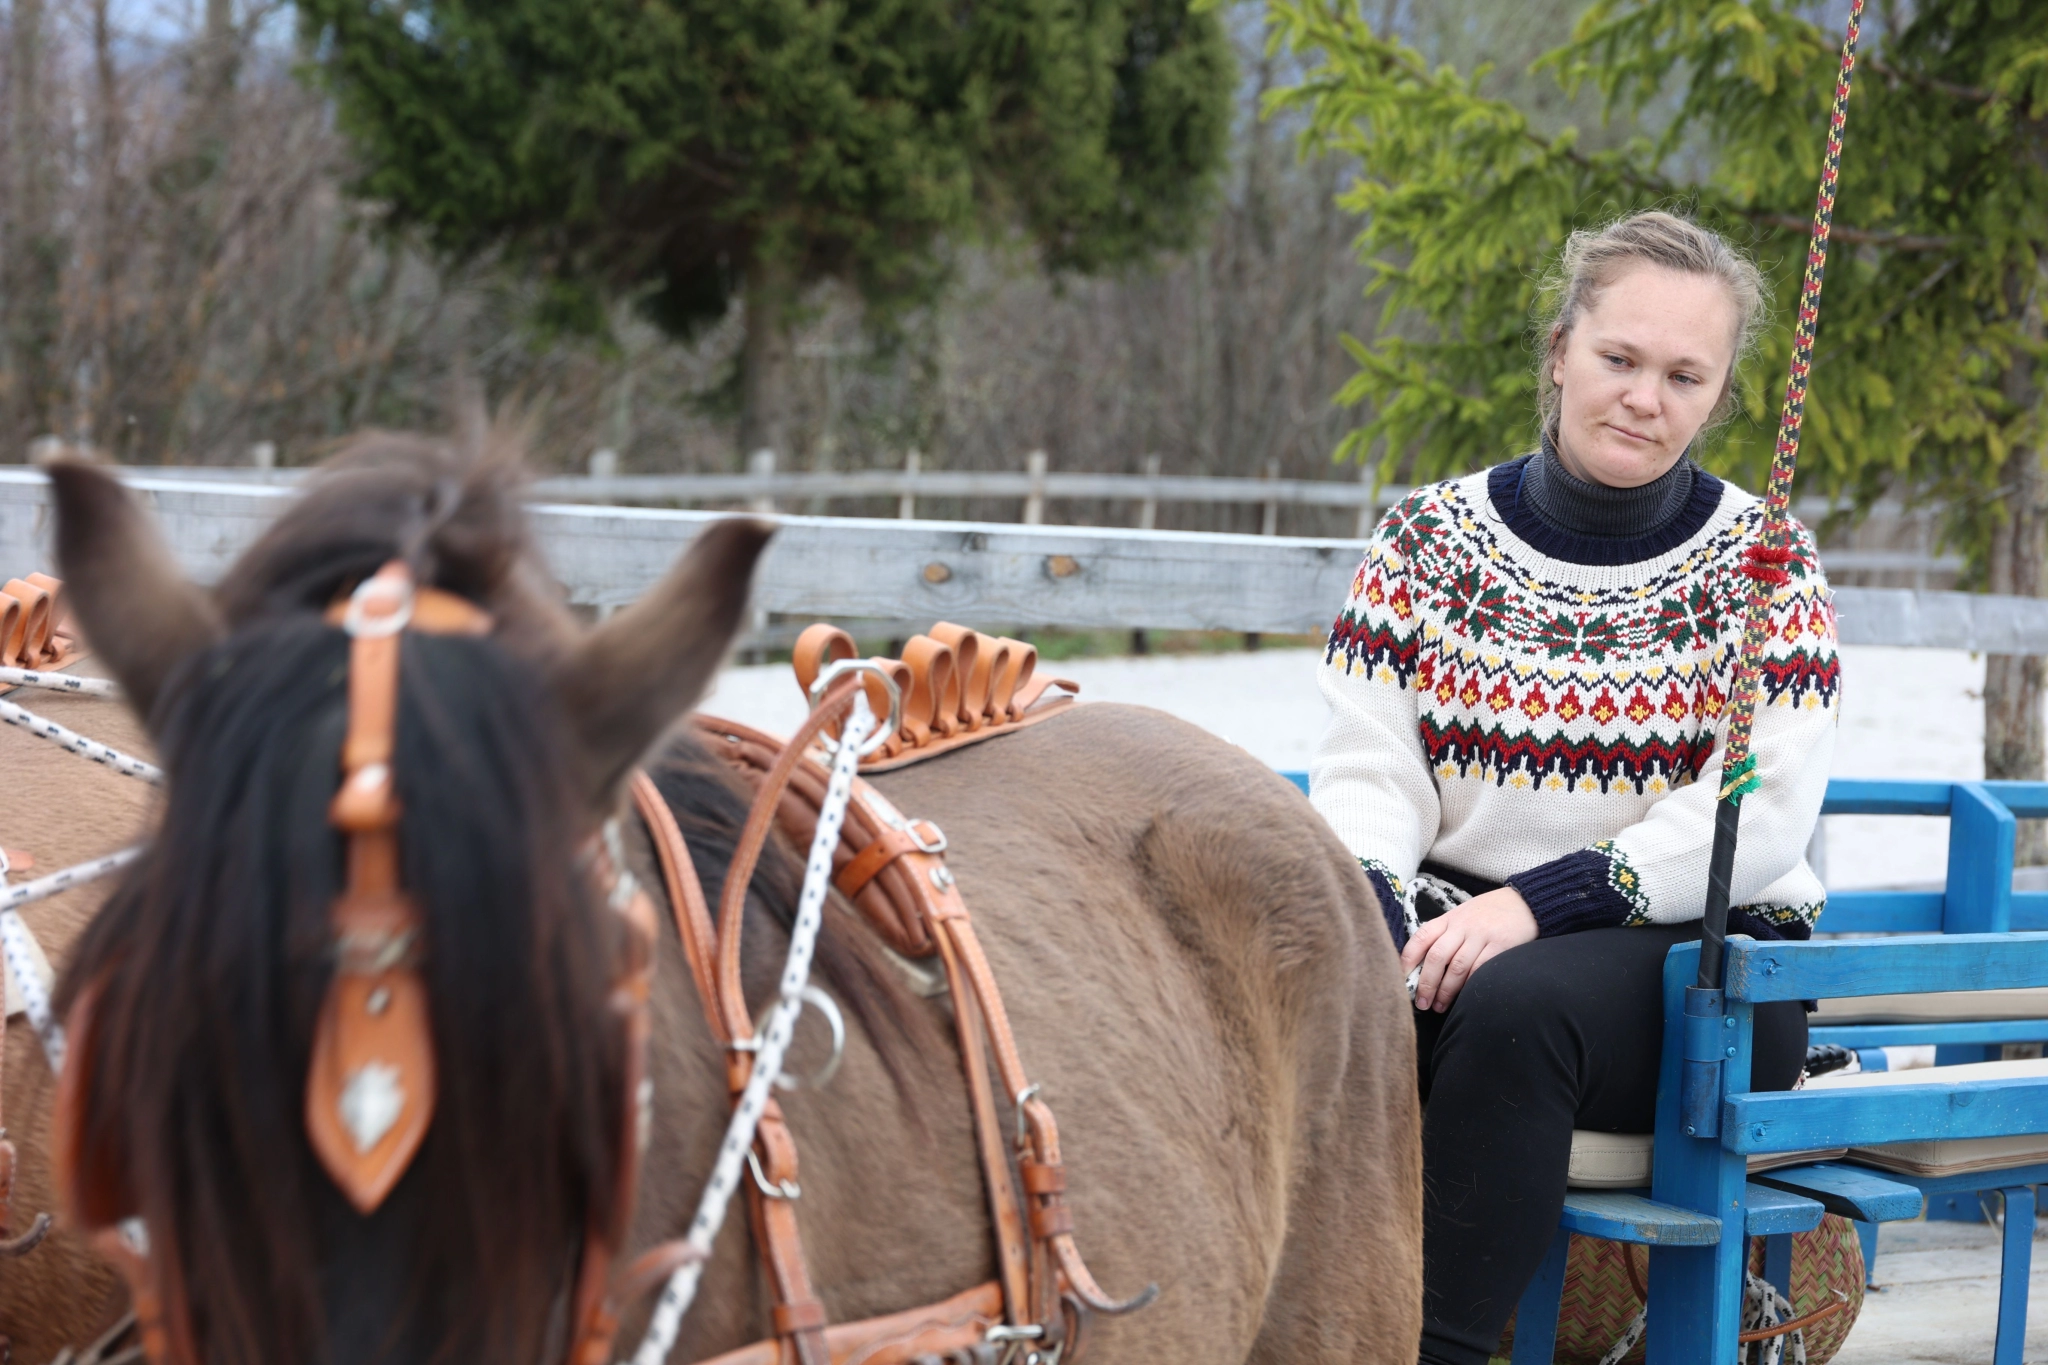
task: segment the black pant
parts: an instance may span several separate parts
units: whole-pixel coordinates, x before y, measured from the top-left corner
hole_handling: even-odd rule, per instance
[[[1502,953],[1474,973],[1446,1013],[1416,1013],[1419,1075],[1424,1103],[1424,1365],[1485,1365],[1519,1298],[1551,1243],[1563,1207],[1572,1130],[1648,1133],[1654,1130],[1654,1100],[1660,1063],[1663,965],[1669,947],[1698,937],[1695,923],[1596,930],[1538,940]],[[1804,1009],[1798,1001],[1756,1006],[1752,1088],[1789,1089],[1802,1070],[1808,1033]]]

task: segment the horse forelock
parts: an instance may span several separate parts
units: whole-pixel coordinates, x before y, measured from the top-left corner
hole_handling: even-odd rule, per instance
[[[302,612],[262,616],[183,666],[159,714],[170,792],[153,846],[80,940],[61,992],[66,1005],[86,983],[97,986],[82,1143],[124,1174],[150,1233],[154,1263],[206,1361],[238,1364],[334,1358],[537,1360],[588,1230],[618,1231],[629,1211],[613,1207],[621,1149],[623,1036],[608,1003],[619,929],[588,885],[575,856],[580,823],[546,686],[491,639],[407,636],[403,647],[396,760],[403,883],[420,904],[438,1083],[434,1123],[409,1172],[375,1214],[358,1216],[320,1166],[303,1131],[306,1074],[315,1022],[332,968],[327,914],[343,880],[343,841],[327,820],[345,724],[347,639]]]
[[[516,428],[476,425],[472,433],[448,439],[375,429],[352,437],[312,476],[304,492],[236,563],[217,589],[223,613],[233,627],[268,614],[322,609],[393,557],[407,559],[417,581],[465,596],[499,616],[501,639],[517,652],[530,654],[558,649],[569,633],[568,616],[546,582],[520,499],[528,479],[522,441]]]

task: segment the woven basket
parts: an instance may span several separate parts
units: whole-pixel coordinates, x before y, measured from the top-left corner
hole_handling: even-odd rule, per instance
[[[1634,1320],[1643,1305],[1634,1283],[1647,1283],[1648,1248],[1576,1235],[1572,1236],[1560,1309],[1554,1360],[1557,1365],[1596,1365]],[[1860,1312],[1864,1297],[1865,1269],[1861,1245],[1851,1221],[1830,1214],[1812,1231],[1793,1235],[1792,1300],[1795,1316],[1802,1316],[1832,1301],[1835,1288],[1848,1295],[1849,1306],[1803,1329],[1809,1365],[1824,1365],[1839,1351]],[[1762,1274],[1764,1247],[1762,1239],[1752,1239],[1750,1272]],[[1515,1326],[1511,1318],[1497,1353],[1504,1358],[1511,1354]],[[1625,1359],[1624,1365],[1641,1365],[1646,1355],[1640,1341]],[[1628,1257],[1634,1257],[1632,1283]]]

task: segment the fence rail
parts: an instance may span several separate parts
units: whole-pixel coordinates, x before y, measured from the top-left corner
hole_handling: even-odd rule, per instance
[[[1022,525],[1041,525],[1047,501],[1090,501],[1131,503],[1136,528],[1152,529],[1160,504],[1261,506],[1263,534],[1276,534],[1280,508],[1312,507],[1355,510],[1355,535],[1368,536],[1380,513],[1413,490],[1407,486],[1374,484],[1367,470],[1356,480],[1062,472],[1049,470],[1041,452],[1034,452],[1023,470],[925,470],[914,456],[902,468],[835,471],[782,471],[760,451],[741,474],[572,475],[538,478],[531,487],[535,501],[586,504],[741,504],[761,513],[812,506],[826,499],[896,500],[899,519],[915,519],[919,499],[1019,499]],[[1964,565],[1960,557],[1908,551],[1839,549],[1824,556],[1832,571],[1913,572],[1923,587],[1928,574],[1957,573]],[[295,484],[308,473],[305,469],[169,466],[133,468],[132,477],[263,486]],[[1840,509],[1825,499],[1807,498],[1795,504],[1798,515],[1816,522]],[[1906,515],[1899,505],[1885,502],[1872,510],[1879,515]]]
[[[921,622],[948,619],[1022,627],[1197,629],[1274,633],[1320,633],[1343,598],[1362,548],[1359,539],[1208,534],[1085,527],[786,516],[756,576],[756,608],[786,615]],[[630,602],[655,580],[703,525],[722,514],[702,511],[541,503],[531,509],[541,547],[573,601],[605,609]],[[1844,642],[2048,655],[2048,601],[1908,590],[1839,588],[1837,602]],[[261,531],[291,491],[286,485],[152,474],[131,476],[129,484],[153,502],[181,564],[200,581],[213,581]],[[0,572],[10,575],[50,565],[45,480],[36,470],[0,469]]]

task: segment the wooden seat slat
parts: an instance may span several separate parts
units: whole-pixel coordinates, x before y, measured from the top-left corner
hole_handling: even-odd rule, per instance
[[[1720,1220],[1712,1216],[1653,1201],[1641,1193],[1620,1191],[1570,1190],[1559,1226],[1577,1234],[1645,1245],[1682,1246],[1711,1246],[1720,1240]]]
[[[1919,1215],[1924,1201],[1923,1189],[1902,1180],[1846,1164],[1820,1163],[1809,1166],[1785,1168],[1757,1175],[1750,1186],[1766,1185],[1817,1200],[1828,1213],[1870,1223],[1913,1219]]]

